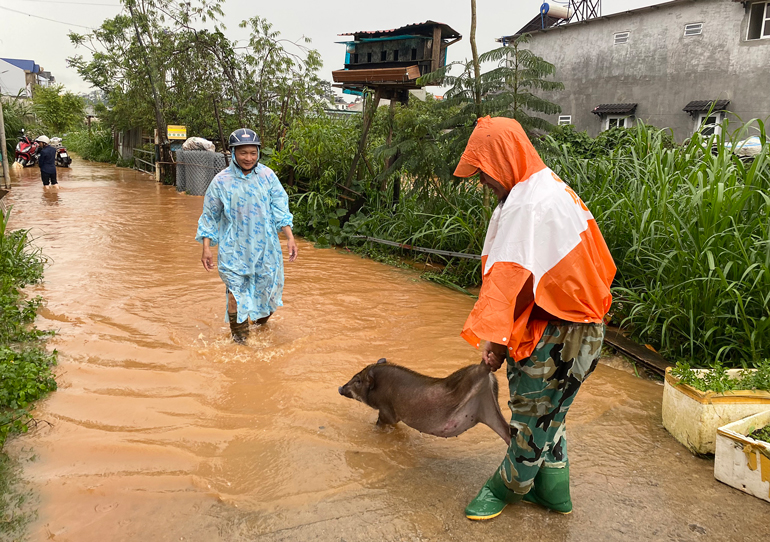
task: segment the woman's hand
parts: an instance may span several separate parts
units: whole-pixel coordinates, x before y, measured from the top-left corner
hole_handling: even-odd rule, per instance
[[[292,262],[296,260],[298,253],[298,249],[295,241],[293,237],[287,240],[287,245],[289,252],[289,261]]]
[[[209,272],[215,268],[214,259],[209,244],[208,239],[204,239],[201,261],[203,265],[207,272]]]
[[[296,260],[298,253],[298,249],[290,226],[285,226],[281,229],[287,238],[287,247],[289,251],[289,261],[292,262]]]
[[[502,365],[506,358],[506,346],[488,341],[486,342],[482,351],[482,360],[491,370],[493,372],[499,369]]]

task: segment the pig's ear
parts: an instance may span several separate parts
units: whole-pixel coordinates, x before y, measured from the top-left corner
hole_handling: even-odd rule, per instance
[[[380,358],[377,362],[377,364],[382,364],[387,362],[387,359],[385,358]]]
[[[367,371],[363,378],[363,382],[364,386],[367,390],[372,390],[375,384],[374,377],[370,371]]]

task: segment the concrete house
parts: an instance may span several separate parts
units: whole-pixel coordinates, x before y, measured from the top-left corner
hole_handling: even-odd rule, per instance
[[[531,40],[525,47],[556,66],[554,79],[564,84],[564,91],[544,93],[544,97],[560,105],[562,112],[547,119],[554,124],[571,124],[593,136],[613,126],[631,126],[637,118],[655,126],[671,128],[678,142],[688,138],[704,123],[704,133],[719,131],[724,117],[734,121],[770,117],[770,0],[674,0],[656,5],[578,22],[531,31]],[[500,38],[503,43],[509,42],[520,33]]]
[[[47,72],[32,60],[5,58],[0,58],[0,94],[8,96],[15,96],[20,95],[24,97],[31,98],[33,89],[35,85],[49,86],[55,84],[55,79],[50,72]]]

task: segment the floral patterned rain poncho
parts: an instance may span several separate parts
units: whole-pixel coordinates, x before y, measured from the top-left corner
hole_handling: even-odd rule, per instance
[[[237,321],[242,322],[249,318],[253,320],[267,316],[282,305],[282,294],[284,283],[283,260],[278,231],[285,226],[293,226],[293,215],[289,212],[288,197],[275,173],[267,167],[259,163],[247,176],[232,162],[229,167],[215,176],[205,194],[203,211],[198,223],[196,240],[200,242],[209,237],[211,247],[218,245],[218,270],[221,278],[237,302]]]

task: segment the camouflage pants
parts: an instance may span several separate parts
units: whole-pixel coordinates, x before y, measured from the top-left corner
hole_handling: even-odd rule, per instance
[[[507,366],[510,394],[509,406],[512,412],[510,424],[512,440],[506,455],[499,469],[505,485],[517,494],[525,494],[531,489],[535,476],[542,465],[550,467],[563,467],[568,464],[565,416],[581,384],[595,368],[599,358],[605,331],[604,324],[582,324],[566,322],[550,322],[536,348],[530,357],[517,363],[509,357]]]

